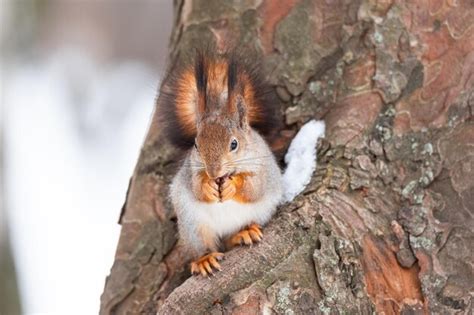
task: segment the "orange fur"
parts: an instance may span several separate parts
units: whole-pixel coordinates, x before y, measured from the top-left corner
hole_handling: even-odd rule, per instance
[[[177,88],[178,92],[176,96],[176,113],[183,132],[188,136],[194,136],[197,132],[196,125],[200,109],[204,110],[204,106],[205,99],[203,95],[199,95],[196,86],[196,80],[193,69],[186,69],[179,77],[177,83]],[[208,61],[206,69],[208,77],[207,93],[211,95],[219,95],[223,92],[227,91],[227,82],[228,78],[227,67],[227,61],[223,60]],[[247,111],[248,121],[250,125],[257,122],[262,121],[261,104],[257,103],[255,95],[256,94],[250,76],[245,73],[240,73],[238,80],[241,85],[242,93],[243,98],[247,107]],[[235,98],[231,95],[232,103],[235,102]]]
[[[238,174],[231,176],[231,180],[236,189],[236,193],[232,199],[240,203],[247,203],[251,202],[251,198],[248,194],[248,192],[243,189],[243,186],[246,178],[249,177],[256,175],[254,174],[249,172],[246,172]]]
[[[195,76],[191,69],[189,69],[182,74],[179,79],[177,84],[177,88],[179,92],[176,96],[176,114],[180,124],[182,131],[188,136],[194,137],[197,131],[196,126],[197,112],[195,104],[197,99],[196,80]]]
[[[249,123],[252,124],[261,120],[262,119],[259,110],[259,106],[260,105],[256,104],[254,87],[253,86],[248,75],[242,75],[243,91],[243,95],[245,102],[247,105],[247,112]]]
[[[252,202],[249,192],[244,190],[243,186],[247,177],[254,176],[255,174],[248,172],[241,173],[234,175],[227,179],[229,181],[229,185],[232,185],[236,192],[227,198],[221,198],[225,194],[221,191],[219,195],[221,199],[216,199],[214,195],[213,195],[215,191],[212,187],[214,180],[209,178],[208,174],[204,171],[199,173],[200,189],[196,197],[201,201],[210,203],[220,201],[222,202],[230,199],[236,201],[240,203],[248,203]]]

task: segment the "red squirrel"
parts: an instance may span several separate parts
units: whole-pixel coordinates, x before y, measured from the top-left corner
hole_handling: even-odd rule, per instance
[[[163,100],[160,114],[166,123],[165,130],[172,142],[186,150],[186,156],[170,186],[170,197],[177,216],[180,242],[193,257],[191,273],[206,276],[221,268],[219,262],[224,256],[222,249],[238,245],[250,245],[262,240],[262,227],[270,220],[282,198],[282,186],[281,173],[271,149],[263,137],[271,133],[277,125],[276,104],[272,88],[265,83],[256,62],[251,62],[238,54],[226,53],[222,54],[206,52],[197,53],[193,63],[184,64],[167,78],[159,93]]]

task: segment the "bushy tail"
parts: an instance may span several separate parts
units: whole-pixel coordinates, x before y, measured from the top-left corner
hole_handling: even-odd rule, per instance
[[[294,199],[298,194],[302,192],[309,183],[316,166],[316,145],[319,138],[325,135],[325,125],[323,121],[319,121],[311,120],[302,127],[292,141],[288,150],[285,156],[285,161],[287,165],[282,178],[283,182],[283,202],[288,202]]]

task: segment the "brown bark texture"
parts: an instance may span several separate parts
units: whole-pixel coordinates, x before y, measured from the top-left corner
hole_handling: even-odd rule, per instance
[[[261,55],[265,72],[281,101],[281,111],[285,126],[277,146],[283,148],[302,124],[313,118],[326,121],[326,138],[318,144],[318,166],[309,185],[294,201],[281,207],[277,215],[264,230],[264,242],[250,248],[238,248],[229,252],[222,264],[223,270],[210,278],[190,277],[184,260],[186,256],[176,244],[176,220],[168,199],[168,183],[178,167],[179,153],[167,144],[155,116],[131,181],[121,218],[122,229],[114,263],[101,298],[101,314],[130,314],[147,313],[170,314],[371,314],[375,312],[389,314],[473,314],[474,219],[474,3],[468,0],[371,1],[273,0],[224,1],[218,0],[177,0],[175,4],[175,23],[170,46],[170,62],[175,62],[179,53],[188,51],[206,41],[249,49]]]

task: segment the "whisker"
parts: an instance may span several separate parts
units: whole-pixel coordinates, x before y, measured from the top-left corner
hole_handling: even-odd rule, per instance
[[[243,167],[250,166],[248,167],[255,166],[264,166],[267,164],[257,163],[240,163],[238,164],[231,164],[226,166],[229,167]]]
[[[194,165],[184,164],[184,166],[189,167],[195,169],[205,169],[205,168],[204,166],[200,166]]]
[[[258,160],[262,160],[267,158],[271,158],[273,156],[269,155],[267,156],[255,157],[249,158],[245,158],[239,159],[224,163],[224,165],[227,163],[232,163],[248,161]]]
[[[231,161],[226,163],[229,164],[244,164],[249,163],[249,164],[253,163],[262,164],[266,164],[265,161],[261,160],[247,160],[243,161]]]
[[[251,160],[261,159],[273,157],[271,155],[267,155],[265,156],[259,156],[247,158],[243,158],[235,160],[236,161]]]
[[[200,162],[186,161],[185,164],[194,165],[202,165],[203,167],[204,163]]]
[[[191,168],[193,167],[189,168],[193,171],[201,171],[205,169],[203,168]]]

